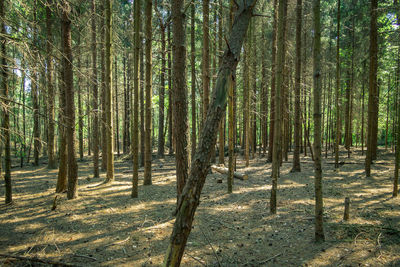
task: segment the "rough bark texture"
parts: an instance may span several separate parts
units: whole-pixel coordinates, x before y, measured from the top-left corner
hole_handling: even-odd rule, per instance
[[[99,25],[100,31],[100,47],[99,45],[100,53],[101,77],[101,87],[100,85],[101,91],[101,139],[102,155],[101,170],[106,172],[107,166],[107,144],[106,139],[107,141],[106,132],[106,93],[105,70],[105,50],[104,46],[105,38],[105,31],[104,18],[105,12],[104,5],[104,1],[100,1],[99,15],[100,21]]]
[[[272,185],[270,201],[270,211],[272,214],[276,214],[277,198],[277,183],[280,171],[281,138],[281,100],[283,88],[285,56],[284,41],[285,43],[285,24],[286,22],[285,11],[287,4],[287,0],[280,0],[279,3],[278,28],[277,35],[277,66],[275,94],[275,108],[274,137],[272,159]]]
[[[177,213],[170,241],[164,261],[164,266],[179,266],[182,258],[187,239],[191,230],[195,212],[199,202],[201,191],[210,168],[211,148],[215,145],[217,136],[218,126],[225,111],[226,105],[227,92],[234,78],[233,74],[238,62],[244,37],[246,33],[253,9],[256,1],[250,0],[239,6],[236,17],[230,37],[227,42],[228,47],[225,51],[219,71],[210,106],[207,114],[207,118],[202,128],[200,141],[193,160],[192,160],[189,178],[180,197],[177,208]]]
[[[7,49],[7,41],[6,37],[7,33],[6,28],[4,17],[5,12],[4,1],[1,1],[0,6],[1,30],[0,42],[1,44],[1,64],[0,68],[2,79],[1,88],[4,101],[2,101],[1,108],[3,115],[2,133],[3,137],[1,142],[4,142],[5,153],[4,158],[4,164],[5,196],[5,203],[7,204],[12,202],[12,195],[11,172],[11,166],[10,143],[10,136],[9,113],[9,103],[10,103],[8,99],[9,95],[8,82],[8,76]]]
[[[188,129],[187,120],[187,103],[186,78],[186,57],[185,34],[185,29],[184,25],[185,17],[183,10],[184,0],[172,0],[172,32],[173,36],[172,55],[173,60],[172,65],[173,85],[174,83],[173,96],[173,108],[174,132],[176,155],[177,196],[178,200],[186,182],[188,174],[188,167],[187,134]]]
[[[203,92],[203,104],[202,125],[203,125],[206,117],[209,103],[209,88],[210,84],[209,55],[210,54],[209,49],[209,0],[202,0],[203,8],[203,41],[202,64],[202,70]]]
[[[69,17],[70,13],[70,6],[67,0],[63,0],[63,7],[62,20],[61,27],[63,28],[62,33],[63,52],[64,52],[63,58],[64,64],[64,79],[66,102],[65,113],[66,135],[68,155],[68,185],[67,198],[72,199],[77,197],[78,173],[77,165],[75,155],[75,110],[74,99],[72,55],[71,36],[71,21]]]
[[[268,149],[268,157],[267,161],[272,162],[273,155],[273,151],[275,120],[275,102],[276,80],[276,54],[277,46],[276,48],[277,34],[278,12],[277,7],[278,9],[278,0],[274,0],[274,7],[273,30],[272,47],[271,56],[271,85],[270,116],[270,129]]]
[[[370,39],[370,59],[369,82],[369,90],[368,113],[367,138],[367,150],[366,155],[365,168],[366,176],[369,177],[371,172],[371,166],[373,157],[374,143],[374,138],[376,143],[377,137],[374,130],[375,119],[377,122],[377,105],[378,101],[377,84],[377,58],[378,54],[377,31],[377,16],[378,0],[371,0],[371,4]]]
[[[105,70],[106,102],[105,110],[106,114],[106,136],[107,150],[106,148],[107,156],[107,169],[106,182],[114,181],[114,141],[112,105],[112,99],[113,101],[112,92],[112,30],[112,8],[113,0],[108,0],[104,3],[106,4],[105,10],[106,14],[106,23],[105,46]]]
[[[300,105],[300,96],[301,74],[301,40],[302,18],[302,0],[297,0],[296,11],[296,48],[295,83],[294,87],[295,93],[295,110],[294,117],[295,115],[294,122],[294,144],[293,163],[292,172],[301,172],[300,159],[300,148],[301,144],[300,135],[301,130]]]
[[[139,64],[140,42],[140,28],[141,18],[140,14],[141,0],[136,0],[134,6],[134,17],[135,15],[134,24],[134,40],[135,44],[134,51],[134,63],[133,61],[134,69],[134,92],[133,101],[134,99],[133,107],[133,111],[132,118],[133,116],[132,133],[132,147],[133,163],[133,167],[132,188],[131,197],[134,198],[138,197],[138,180],[139,158],[139,96]]]
[[[92,6],[91,4],[92,14],[92,26],[91,24],[92,30],[92,68],[93,98],[92,100],[93,118],[93,164],[94,168],[93,173],[95,178],[99,177],[99,124],[98,98],[98,93],[97,70],[97,55],[96,32],[96,11],[95,0],[92,0]]]
[[[321,93],[322,89],[321,82],[321,36],[320,13],[320,0],[313,0],[314,28],[314,34],[313,57],[313,83],[314,91],[313,89],[314,103],[314,153],[315,175],[314,184],[315,182],[315,240],[318,242],[324,241],[323,220],[323,204],[322,181],[321,151]]]
[[[335,168],[339,168],[339,150],[340,134],[341,130],[340,123],[340,104],[339,100],[340,86],[340,53],[339,55],[340,46],[340,0],[338,0],[337,7],[337,33],[336,54],[336,81],[335,96],[336,118],[336,123],[335,142],[334,146],[335,156]]]
[[[195,153],[197,142],[196,119],[196,81],[195,58],[195,54],[196,50],[195,45],[195,6],[193,2],[191,9],[191,115],[192,119],[191,132],[191,157],[192,159]]]
[[[145,52],[146,56],[145,69],[145,80],[146,78],[145,89],[146,93],[145,98],[145,137],[144,170],[144,185],[151,185],[152,183],[151,162],[152,164],[152,146],[151,142],[152,120],[151,114],[152,108],[152,43],[152,0],[146,0],[145,11],[146,22],[145,29]]]
[[[47,105],[48,119],[48,140],[47,144],[48,156],[48,169],[54,169],[57,167],[57,163],[55,155],[55,144],[54,140],[55,120],[55,111],[54,107],[55,103],[55,97],[53,79],[52,48],[53,44],[52,37],[52,19],[50,6],[52,5],[52,0],[47,0],[46,7],[46,22],[47,38],[46,49],[47,55],[46,59],[47,71],[47,87],[48,101]]]

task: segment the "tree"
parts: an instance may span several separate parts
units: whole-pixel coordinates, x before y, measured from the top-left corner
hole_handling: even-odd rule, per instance
[[[320,7],[320,0],[313,0],[313,10],[314,34],[313,57],[313,85],[314,89],[313,93],[314,101],[314,153],[315,175],[315,240],[318,242],[324,241],[323,220],[323,207],[322,184],[321,148],[321,93],[322,89],[321,82],[321,42]]]
[[[138,183],[139,155],[139,85],[139,70],[140,36],[140,28],[141,18],[140,13],[141,1],[137,0],[134,3],[134,64],[134,94],[133,98],[134,100],[133,107],[132,142],[133,167],[132,188],[131,197],[134,198],[138,197]]]
[[[175,139],[176,148],[176,154],[175,158],[176,162],[177,190],[177,198],[179,199],[188,176],[188,168],[187,133],[188,129],[187,120],[187,103],[186,80],[186,57],[185,34],[185,29],[184,25],[185,21],[185,16],[183,12],[183,6],[184,0],[172,0],[172,11],[171,15],[172,19],[172,32],[173,36],[172,55],[173,60],[172,65],[173,93],[173,109],[174,131],[173,135]]]
[[[275,215],[276,211],[277,201],[276,199],[277,183],[280,171],[280,165],[281,143],[282,140],[281,135],[281,97],[281,93],[284,85],[283,82],[285,58],[285,33],[286,15],[285,9],[287,9],[287,0],[279,0],[278,22],[277,37],[277,53],[276,57],[277,63],[276,84],[275,91],[275,108],[274,117],[275,115],[274,124],[274,140],[272,152],[272,185],[270,201],[270,212]]]
[[[209,102],[209,92],[210,80],[209,59],[210,55],[209,48],[209,0],[202,1],[203,7],[203,40],[202,63],[202,70],[203,92],[203,105],[202,124],[203,126],[207,114]]]
[[[377,23],[377,16],[378,0],[371,0],[371,4],[370,37],[370,52],[369,57],[370,61],[369,78],[368,118],[367,133],[367,150],[365,164],[365,168],[366,176],[369,177],[371,172],[371,168],[372,160],[374,157],[374,146],[376,146],[377,132],[375,132],[375,122],[377,125],[377,115],[378,111],[377,107],[378,103],[377,82],[377,64],[378,56]]]
[[[91,23],[92,39],[91,38],[92,46],[92,77],[93,89],[92,107],[94,115],[93,116],[93,164],[94,169],[93,172],[95,178],[99,177],[99,127],[98,122],[99,118],[98,113],[99,115],[98,108],[98,85],[97,78],[98,80],[97,73],[97,55],[96,32],[96,0],[91,0],[91,9],[92,13],[91,18],[92,25]]]
[[[47,67],[47,87],[48,101],[47,105],[48,109],[48,121],[49,119],[48,128],[48,140],[47,144],[48,154],[48,169],[55,169],[57,165],[55,154],[54,132],[55,126],[55,112],[54,108],[55,104],[55,98],[53,80],[53,65],[52,48],[53,44],[52,37],[52,16],[51,12],[52,0],[47,0],[46,5],[46,19],[47,39],[47,43],[46,47],[47,51],[46,63]]]
[[[152,183],[151,162],[152,164],[152,150],[151,141],[152,121],[151,113],[152,109],[152,57],[151,59],[152,51],[152,0],[146,0],[145,11],[146,22],[145,27],[145,52],[146,56],[145,71],[146,86],[145,90],[146,92],[145,107],[145,136],[144,171],[144,185],[151,185]]]
[[[4,142],[5,153],[4,160],[5,166],[4,170],[5,190],[5,203],[7,204],[12,202],[12,195],[11,172],[11,166],[10,143],[10,130],[9,117],[10,109],[8,79],[8,73],[7,50],[7,33],[5,19],[5,10],[4,1],[1,1],[0,6],[1,30],[0,42],[1,44],[1,64],[0,68],[2,81],[1,83],[2,97],[2,103],[1,107],[3,115],[3,123],[2,125],[3,129],[2,133],[4,136],[2,142]]]
[[[106,123],[106,139],[107,146],[106,150],[107,156],[107,169],[106,182],[110,182],[114,180],[114,137],[113,128],[112,99],[112,23],[112,8],[113,0],[106,0],[106,18],[105,51],[105,75],[106,97],[105,101]]]
[[[69,3],[67,0],[63,0],[61,24],[62,30],[63,58],[64,77],[65,95],[65,104],[66,102],[65,111],[66,137],[68,154],[68,185],[67,198],[72,199],[78,196],[77,190],[78,178],[77,165],[75,155],[75,110],[74,97],[72,61],[71,32],[71,22],[70,17],[71,8]]]
[[[294,117],[295,115],[294,122],[295,126],[294,127],[294,144],[293,163],[292,172],[301,172],[300,159],[300,149],[301,143],[300,137],[301,127],[300,114],[301,116],[300,97],[301,67],[301,40],[302,18],[302,0],[297,0],[296,9],[296,52],[295,79],[295,83],[294,87],[295,93],[295,110]]]
[[[339,168],[339,145],[341,132],[340,113],[340,103],[339,99],[340,85],[340,4],[341,0],[338,0],[337,7],[337,29],[336,50],[336,82],[335,95],[336,117],[336,122],[335,143],[335,168]]]
[[[190,40],[191,46],[191,55],[190,59],[191,69],[191,117],[192,121],[191,130],[191,157],[193,158],[196,148],[197,141],[196,122],[196,78],[195,55],[196,50],[195,43],[195,5],[194,0],[191,7],[191,42]]]
[[[256,2],[256,0],[245,1],[240,3],[235,20],[222,60],[222,64],[219,69],[217,78],[206,119],[202,129],[200,141],[190,168],[189,177],[178,203],[176,213],[176,218],[171,236],[170,242],[164,260],[164,266],[179,266],[183,255],[185,246],[192,227],[193,218],[200,199],[200,194],[210,167],[211,149],[215,145],[218,131],[218,127],[222,117],[225,113],[228,89],[232,84],[234,77],[232,76],[237,65],[243,42]]]

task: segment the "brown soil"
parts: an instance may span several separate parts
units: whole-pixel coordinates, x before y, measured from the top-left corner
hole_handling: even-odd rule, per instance
[[[258,157],[252,160],[248,169],[249,181],[234,180],[234,193],[227,194],[226,178],[221,184],[216,182],[225,176],[217,173],[208,175],[181,266],[275,266],[400,266],[400,199],[391,199],[394,158],[392,153],[381,151],[379,159],[373,166],[372,178],[364,178],[364,158],[357,149],[348,160],[344,151],[340,159],[345,162],[338,171],[334,170],[331,155],[323,163],[323,175],[325,218],[324,222],[326,242],[318,244],[314,242],[314,210],[313,163],[309,157],[302,157],[302,173],[290,173],[291,161],[283,163],[278,192],[278,215],[269,215],[269,205],[271,164]],[[132,165],[129,161],[117,160],[115,164],[115,183],[106,185],[102,184],[105,174],[99,179],[91,179],[91,162],[89,158],[79,164],[79,199],[67,201],[65,194],[60,195],[56,209],[52,211],[57,170],[47,170],[45,164],[39,167],[12,168],[14,203],[8,206],[0,205],[0,253],[15,256],[28,257],[36,260],[30,262],[0,255],[0,265],[47,266],[36,259],[80,266],[157,266],[162,263],[174,220],[172,214],[176,200],[174,158],[166,156],[165,160],[153,160],[153,186],[139,186],[139,199],[130,199]],[[350,221],[342,222],[344,197],[351,197]],[[243,171],[244,162],[238,160],[238,169]],[[4,184],[2,180],[0,195],[4,197]],[[139,172],[141,183],[143,178],[143,172]]]

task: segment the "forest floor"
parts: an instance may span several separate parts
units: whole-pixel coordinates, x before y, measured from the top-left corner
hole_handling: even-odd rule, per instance
[[[349,160],[344,150],[340,160],[345,162],[336,172],[331,155],[323,161],[324,222],[326,242],[318,244],[314,242],[314,183],[313,161],[308,157],[302,157],[302,173],[290,173],[291,161],[283,163],[278,189],[278,215],[270,215],[269,208],[271,163],[257,156],[250,163],[250,168],[244,169],[244,163],[239,155],[237,164],[238,170],[249,174],[249,179],[245,181],[235,179],[233,194],[227,194],[226,176],[215,172],[207,177],[181,266],[400,266],[400,198],[391,198],[394,163],[394,154],[381,149],[369,179],[364,176],[364,158],[359,150],[354,150]],[[143,186],[143,169],[139,174],[139,199],[130,198],[132,167],[131,162],[117,159],[115,163],[115,182],[104,185],[105,172],[97,179],[92,178],[92,164],[89,157],[79,162],[79,199],[66,201],[66,194],[61,194],[56,210],[52,210],[57,174],[57,170],[48,170],[44,162],[40,167],[12,168],[14,199],[13,205],[0,204],[0,265],[11,266],[48,266],[37,262],[38,259],[77,266],[157,266],[161,264],[167,247],[174,220],[172,214],[176,201],[175,165],[173,157],[167,156],[163,159],[153,160],[153,186]],[[342,222],[344,197],[351,197],[350,221]],[[0,197],[4,198],[4,181],[1,180]],[[36,261],[24,261],[22,257],[30,258]],[[224,183],[216,182],[222,178]]]

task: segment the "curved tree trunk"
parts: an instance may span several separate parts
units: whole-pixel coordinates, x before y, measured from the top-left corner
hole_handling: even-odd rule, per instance
[[[170,243],[167,250],[164,261],[164,266],[179,266],[183,255],[188,236],[191,230],[194,216],[197,207],[199,203],[201,191],[210,168],[211,148],[215,145],[217,136],[218,126],[225,111],[228,90],[232,83],[234,77],[232,76],[237,65],[244,38],[247,30],[254,6],[256,2],[255,0],[244,1],[239,7],[230,37],[227,42],[228,46],[222,59],[222,64],[219,69],[218,76],[205,122],[202,129],[199,145],[192,162],[189,177],[178,203],[176,218],[171,236]]]

